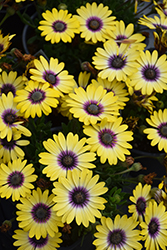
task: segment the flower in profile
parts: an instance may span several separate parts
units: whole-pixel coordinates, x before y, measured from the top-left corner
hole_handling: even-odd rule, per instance
[[[41,236],[38,240],[35,236],[31,238],[29,237],[29,233],[24,231],[25,230],[18,229],[13,232],[16,233],[12,236],[15,240],[16,241],[12,244],[17,247],[18,250],[30,249],[41,250],[39,249],[46,250],[54,250],[60,247],[60,245],[58,244],[62,243],[62,240],[60,238],[61,234],[60,232],[56,233],[54,237],[49,237],[51,236],[47,234],[46,238]]]
[[[2,36],[4,35],[1,33],[1,29],[0,31],[0,55],[1,55],[8,49],[11,44],[10,40],[15,36],[15,34],[13,35]]]
[[[82,223],[85,227],[89,227],[89,222],[95,223],[95,217],[101,218],[101,212],[98,210],[104,210],[105,208],[104,203],[108,202],[104,198],[99,196],[108,191],[108,187],[104,187],[105,182],[98,182],[99,178],[99,174],[92,177],[92,171],[84,169],[84,170],[79,172],[75,170],[72,172],[68,172],[67,177],[60,177],[59,181],[53,183],[55,188],[52,190],[55,196],[52,200],[56,203],[52,209],[56,211],[58,216],[62,216],[62,222],[69,224],[75,219],[78,226]]]
[[[25,140],[20,139],[21,137],[21,132],[14,129],[11,141],[7,141],[7,137],[6,137],[2,139],[0,137],[0,159],[2,159],[3,163],[9,163],[7,162],[12,161],[18,158],[23,159],[25,155],[24,151],[19,147],[26,146],[30,143],[29,141],[24,139]]]
[[[108,6],[104,6],[101,2],[98,6],[96,2],[91,3],[93,4],[87,3],[86,2],[86,7],[82,6],[75,11],[79,14],[76,16],[80,23],[80,28],[81,35],[80,33],[81,38],[85,38],[85,41],[90,41],[90,39],[93,43],[97,43],[97,41],[105,41],[103,34],[107,29],[112,30],[116,29],[115,28],[115,23],[114,19],[117,17],[113,16],[110,16],[112,13]]]
[[[150,118],[146,118],[147,123],[153,127],[154,128],[147,128],[142,131],[146,134],[148,134],[147,137],[149,140],[153,140],[151,142],[151,146],[156,146],[154,145],[158,144],[158,149],[159,151],[164,150],[167,154],[167,109],[164,109],[163,112],[160,108],[157,113],[157,111],[154,111]]]
[[[36,81],[30,80],[24,89],[16,91],[16,96],[13,101],[17,103],[17,107],[25,118],[28,118],[30,115],[33,119],[37,114],[38,118],[42,116],[42,112],[46,115],[50,115],[48,114],[52,112],[51,106],[52,107],[56,108],[59,102],[56,98],[57,97],[59,96],[58,92],[53,88],[50,87],[49,83],[41,83]]]
[[[142,50],[145,48],[146,44],[142,43],[141,42],[146,39],[145,38],[142,34],[138,33],[134,33],[134,25],[133,23],[129,23],[126,28],[123,20],[119,20],[121,21],[116,21],[115,27],[117,28],[112,31],[108,30],[107,31],[104,35],[104,39],[105,38],[108,40],[114,40],[119,45],[122,43],[129,44],[129,47],[133,48],[134,47],[138,50]]]
[[[132,148],[132,146],[126,141],[130,141],[133,140],[133,136],[132,138],[133,132],[131,131],[124,131],[129,127],[125,124],[121,124],[122,122],[122,117],[118,117],[116,121],[112,122],[108,122],[106,121],[108,120],[104,119],[100,123],[93,125],[85,126],[84,124],[84,128],[83,132],[88,136],[87,142],[90,146],[90,151],[97,152],[97,154],[100,158],[100,160],[102,164],[106,162],[107,159],[110,165],[115,164],[113,165],[117,164],[118,160],[125,161],[126,159],[125,155],[129,155],[131,154],[129,150],[127,150]]]
[[[96,78],[98,79],[92,79],[92,83],[95,84],[96,84],[97,88],[100,85],[102,85],[105,90],[106,88],[107,92],[112,92],[115,94],[113,95],[118,97],[117,104],[119,103],[120,107],[120,109],[123,109],[126,104],[126,102],[130,99],[127,97],[129,94],[126,88],[126,84],[122,82],[119,82],[115,79],[112,81],[111,82],[106,79],[103,79],[99,77]]]
[[[26,165],[27,161],[27,160],[22,161],[22,160],[18,158],[19,159],[14,160],[11,162],[9,161],[7,166],[3,163],[1,163],[0,168],[0,194],[1,198],[7,197],[5,198],[9,199],[12,195],[12,200],[15,201],[20,199],[20,196],[25,197],[26,195],[31,193],[31,189],[35,188],[34,187],[31,183],[32,182],[37,181],[36,180],[38,176],[34,174],[35,168],[32,168],[33,164],[30,164]]]
[[[167,90],[166,78],[167,72],[167,63],[166,56],[165,54],[159,57],[158,58],[158,53],[155,49],[151,55],[150,51],[146,50],[145,52],[141,50],[140,57],[136,60],[139,64],[138,69],[139,70],[132,75],[131,74],[129,84],[136,90],[140,90],[143,95],[151,95],[155,90],[158,94],[163,92],[163,90]]]
[[[91,84],[87,86],[86,90],[85,91],[82,87],[76,88],[75,89],[75,93],[69,93],[69,98],[66,99],[67,105],[68,106],[70,107],[69,111],[73,114],[74,117],[79,119],[80,122],[84,122],[85,125],[94,124],[95,124],[99,121],[105,117],[106,117],[108,121],[115,121],[116,119],[116,115],[119,115],[119,110],[120,106],[118,102],[117,104],[118,97],[113,95],[115,94],[112,92],[107,93],[107,90],[102,87],[104,86],[98,86],[97,88],[95,84]]]
[[[94,240],[93,243],[96,247],[97,250],[110,250],[108,249],[117,250],[128,250],[133,249],[138,250],[142,249],[142,245],[137,241],[141,241],[140,231],[135,229],[138,223],[131,217],[128,218],[127,215],[123,215],[121,218],[119,214],[117,214],[114,220],[114,221],[109,217],[104,217],[104,215],[101,219],[101,224],[96,226],[97,231],[94,235],[97,239]]]
[[[93,168],[97,167],[94,164],[90,163],[96,159],[95,157],[95,153],[91,152],[86,152],[90,149],[90,145],[85,145],[86,139],[87,138],[82,138],[80,141],[78,134],[73,135],[73,133],[68,133],[66,139],[63,133],[59,132],[58,135],[53,135],[54,140],[50,139],[47,139],[49,140],[43,142],[43,144],[45,148],[48,152],[43,152],[39,154],[40,160],[38,161],[42,164],[47,165],[43,170],[43,174],[46,174],[50,179],[52,181],[62,176],[66,176],[68,172],[75,170],[73,169],[82,170],[85,168]]]
[[[46,36],[45,39],[47,41],[51,40],[51,44],[58,43],[62,40],[65,43],[69,42],[71,43],[75,35],[75,33],[79,33],[79,25],[78,19],[71,15],[73,14],[68,13],[68,10],[66,10],[60,9],[59,11],[55,8],[53,8],[52,11],[46,10],[46,12],[42,13],[44,20],[43,20],[39,22],[40,26],[37,28],[42,31],[41,36]]]
[[[146,207],[147,207],[149,202],[151,199],[151,195],[150,193],[151,189],[151,185],[145,184],[144,186],[139,182],[135,189],[133,191],[133,195],[132,197],[131,195],[129,199],[135,204],[128,206],[129,212],[129,213],[133,213],[132,218],[133,216],[134,220],[139,220],[140,222],[143,221],[144,215],[145,217]]]
[[[0,91],[1,95],[3,93],[6,95],[11,91],[15,97],[15,95],[17,90],[24,88],[24,83],[23,78],[22,76],[18,76],[17,78],[17,72],[10,71],[8,75],[6,71],[3,71],[1,75],[0,76]]]
[[[38,81],[44,83],[48,82],[51,86],[52,87],[56,89],[61,97],[62,95],[62,93],[69,93],[72,89],[74,85],[74,81],[73,78],[75,78],[71,75],[68,75],[68,71],[63,69],[65,65],[63,62],[59,63],[57,58],[55,59],[51,57],[49,62],[42,56],[40,56],[40,60],[36,59],[34,61],[35,69],[31,68],[29,73],[33,74],[29,77],[33,80]]]
[[[160,15],[160,16],[159,18],[156,14],[154,17],[155,18],[145,16],[144,14],[143,17],[139,18],[138,23],[141,25],[146,26],[150,29],[153,29],[162,28],[162,30],[166,30],[167,28],[167,17],[166,19],[165,15]]]
[[[95,68],[99,70],[98,76],[102,78],[103,79],[107,79],[107,77],[109,81],[113,81],[116,77],[117,81],[126,81],[128,76],[129,76],[135,72],[136,72],[138,67],[138,62],[137,64],[136,60],[139,56],[139,52],[133,48],[129,48],[129,45],[122,43],[119,47],[116,42],[112,40],[109,40],[104,43],[104,49],[99,47],[95,53],[95,56],[93,56],[93,62],[92,62],[95,66]]]
[[[32,194],[24,198],[20,198],[21,203],[19,203],[15,206],[20,210],[16,212],[17,216],[17,218],[16,218],[19,222],[19,227],[23,229],[24,231],[29,232],[28,235],[31,238],[35,237],[38,241],[42,236],[42,238],[46,238],[48,234],[49,235],[54,238],[57,232],[58,234],[58,226],[63,226],[63,223],[61,221],[61,217],[58,217],[53,209],[54,201],[53,203],[54,194],[49,195],[49,189],[45,190],[42,194],[41,188],[37,188],[37,190],[33,189]]]
[[[1,98],[0,101],[0,138],[3,139],[6,137],[7,137],[7,141],[12,141],[13,129],[16,129],[26,136],[31,136],[31,132],[25,127],[21,125],[23,122],[23,120],[19,119],[21,115],[21,114],[17,108],[16,109],[16,105],[14,102],[14,97],[11,91],[7,95],[7,96],[3,93]]]
[[[145,217],[145,221],[144,221],[140,223],[141,229],[142,227],[141,233],[143,236],[142,240],[145,241],[144,245],[146,250],[155,249],[161,249],[165,250],[167,245],[167,240],[166,236],[167,232],[167,222],[166,224],[167,218],[167,211],[165,211],[166,209],[162,202],[158,205],[153,199],[153,202],[149,202],[149,204],[147,208],[146,209]]]

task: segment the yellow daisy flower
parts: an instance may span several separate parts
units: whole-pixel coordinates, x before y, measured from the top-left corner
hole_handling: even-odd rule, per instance
[[[167,76],[167,58],[165,54],[159,57],[158,58],[158,54],[157,50],[154,50],[151,55],[150,51],[146,50],[145,52],[141,50],[140,56],[137,60],[138,64],[138,70],[134,74],[130,76],[130,80],[129,84],[136,90],[140,90],[143,95],[151,95],[155,90],[158,94],[163,92],[163,90],[167,90],[166,78]]]
[[[146,26],[150,29],[162,28],[160,29],[165,30],[167,30],[167,19],[165,15],[160,15],[159,18],[156,14],[152,19],[152,17],[148,17],[144,15],[142,16],[144,17],[139,18],[138,23],[141,25]]]
[[[135,229],[138,223],[138,222],[134,221],[133,217],[128,218],[127,215],[123,215],[121,218],[119,214],[116,216],[114,220],[108,217],[107,218],[103,216],[101,219],[101,224],[96,226],[96,228],[97,232],[93,235],[98,239],[95,239],[93,243],[96,247],[96,250],[129,250],[131,249],[140,250],[142,249],[142,245],[138,242],[141,238],[140,233],[140,231]]]
[[[38,161],[42,164],[46,165],[48,166],[43,169],[43,173],[47,175],[52,181],[62,176],[66,176],[68,172],[70,172],[74,170],[75,169],[82,170],[85,168],[93,168],[97,167],[94,164],[90,163],[96,159],[95,157],[95,153],[91,152],[87,152],[90,148],[90,146],[86,145],[85,146],[86,138],[81,138],[83,139],[79,140],[79,136],[76,133],[74,136],[72,132],[68,133],[66,139],[64,136],[60,131],[57,136],[56,134],[52,135],[54,140],[50,139],[47,139],[49,140],[43,142],[45,149],[50,152],[43,152],[39,154],[40,160]]]
[[[62,243],[62,240],[60,238],[61,234],[60,232],[56,233],[54,237],[49,237],[51,236],[47,234],[47,236],[43,238],[42,236],[40,239],[36,239],[36,237],[30,238],[29,236],[29,232],[26,232],[20,229],[18,229],[13,232],[16,233],[12,236],[15,240],[13,244],[16,247],[18,247],[17,250],[23,250],[27,249],[28,250],[33,249],[38,250],[42,249],[43,250],[54,250],[60,247],[60,245],[58,244]]]
[[[7,96],[3,93],[1,98],[0,101],[0,138],[3,139],[6,137],[7,137],[7,141],[11,141],[12,140],[13,130],[14,128],[18,130],[23,134],[26,136],[31,136],[31,132],[25,127],[21,125],[23,122],[24,121],[19,121],[18,117],[19,118],[21,114],[18,109],[17,109],[13,99],[14,99],[12,92],[8,92]]]
[[[58,234],[58,226],[63,226],[63,223],[61,221],[61,217],[58,217],[53,209],[54,201],[53,203],[54,194],[49,195],[49,189],[45,190],[42,194],[41,188],[37,188],[37,190],[33,190],[31,195],[28,196],[20,199],[21,203],[19,203],[15,206],[17,207],[19,211],[16,211],[17,216],[16,220],[19,221],[19,227],[23,229],[24,231],[29,232],[28,234],[30,238],[31,238],[35,237],[38,241],[42,236],[42,238],[46,238],[48,234],[49,235],[54,238],[57,232]]]
[[[97,86],[102,85],[105,90],[106,88],[107,92],[112,92],[115,94],[113,95],[118,97],[117,104],[119,103],[120,107],[120,109],[123,109],[126,104],[127,101],[128,103],[129,98],[127,97],[126,96],[130,95],[129,94],[126,88],[126,84],[122,82],[120,82],[115,79],[112,81],[111,82],[106,79],[103,79],[99,77],[96,78],[98,79],[92,79],[92,81],[91,82]]]
[[[26,146],[30,143],[28,140],[20,140],[21,136],[21,132],[14,129],[11,141],[7,141],[7,137],[3,138],[5,139],[0,139],[0,159],[4,160],[3,161],[3,163],[9,163],[7,162],[12,161],[18,158],[23,159],[25,155],[24,151],[19,147]]]
[[[8,34],[7,36],[3,36],[2,32],[1,34],[1,29],[0,32],[0,54],[4,53],[9,47],[11,44],[10,40],[16,35],[10,35]]]
[[[24,83],[23,78],[22,76],[18,76],[17,78],[17,72],[10,71],[8,75],[6,72],[7,71],[3,71],[1,75],[0,76],[0,91],[1,95],[3,93],[6,95],[11,91],[15,97],[15,95],[17,90],[24,88]]]
[[[24,89],[20,90],[17,91],[14,100],[17,104],[17,107],[26,119],[30,116],[33,118],[37,115],[39,117],[43,116],[42,115],[42,111],[45,115],[50,115],[48,114],[52,112],[51,106],[52,107],[56,108],[59,102],[56,98],[57,97],[59,96],[58,92],[53,88],[50,87],[49,83],[38,83],[40,82],[30,80]]]
[[[107,192],[108,188],[104,186],[106,182],[101,182],[97,183],[99,179],[99,175],[92,176],[92,171],[83,169],[85,170],[79,172],[75,170],[72,172],[68,172],[67,178],[61,176],[58,182],[54,182],[53,184],[55,188],[52,190],[55,196],[52,200],[56,203],[53,207],[53,210],[56,211],[58,216],[62,216],[62,222],[69,224],[75,219],[77,224],[81,226],[81,222],[85,227],[89,227],[89,222],[95,223],[95,217],[100,218],[101,214],[99,210],[104,210],[105,208],[104,203],[108,202],[103,198],[99,196]]]
[[[128,76],[129,76],[135,72],[136,72],[138,67],[138,63],[136,63],[136,60],[139,56],[139,52],[132,48],[129,48],[129,45],[123,44],[122,43],[119,47],[115,41],[110,40],[104,43],[104,49],[102,48],[97,48],[97,51],[95,52],[95,56],[93,56],[93,62],[92,62],[95,66],[95,68],[99,70],[98,76],[102,78],[103,79],[107,79],[107,77],[109,81],[113,81],[115,78],[119,81],[126,81]]]
[[[164,109],[163,112],[160,108],[157,113],[157,111],[155,111],[154,110],[153,115],[150,116],[150,120],[149,118],[146,118],[147,123],[153,127],[154,128],[147,128],[142,131],[146,134],[148,134],[147,137],[149,140],[153,140],[151,142],[151,146],[156,146],[154,145],[158,144],[158,149],[159,151],[164,150],[167,154],[167,109]]]
[[[157,204],[154,200],[152,203],[151,201],[146,209],[145,219],[146,220],[140,223],[141,229],[142,227],[141,233],[143,236],[142,240],[146,242],[145,243],[144,245],[146,250],[155,249],[161,249],[165,250],[167,245],[167,236],[166,238],[167,232],[167,222],[166,224],[167,218],[167,212],[165,207],[162,201],[158,206]]]
[[[143,219],[145,215],[146,211],[146,207],[147,207],[149,202],[151,199],[151,195],[150,193],[151,189],[151,185],[145,184],[143,187],[140,181],[133,191],[133,196],[130,196],[129,199],[134,203],[133,205],[129,205],[128,208],[129,213],[133,213],[133,216],[134,220],[139,220],[140,222],[144,220]]]
[[[37,28],[42,31],[41,36],[46,36],[45,39],[47,41],[51,40],[51,42],[52,44],[57,43],[59,43],[61,40],[66,43],[69,42],[71,43],[72,42],[72,38],[74,38],[75,34],[75,33],[79,33],[79,23],[77,19],[71,14],[68,14],[68,10],[62,10],[62,9],[58,11],[56,8],[53,8],[52,11],[46,10],[46,12],[42,13],[42,15],[45,20],[43,20],[39,22],[40,26]]]
[[[26,165],[27,161],[27,160],[22,161],[21,159],[15,159],[17,160],[13,160],[13,162],[8,161],[8,166],[3,163],[1,163],[0,168],[0,194],[1,198],[7,197],[5,198],[9,199],[12,195],[12,201],[20,200],[20,196],[24,197],[31,193],[31,189],[35,188],[34,187],[31,183],[32,182],[37,181],[36,180],[38,176],[34,174],[35,168],[32,168],[33,164],[30,164]]]
[[[112,13],[108,6],[104,6],[101,2],[98,6],[96,2],[91,3],[93,4],[87,3],[86,2],[86,7],[84,6],[79,7],[81,8],[75,9],[78,14],[78,16],[76,16],[80,23],[80,28],[81,35],[80,33],[81,38],[85,38],[85,41],[90,41],[90,39],[93,43],[97,43],[97,41],[105,41],[103,34],[107,29],[112,30],[116,29],[115,28],[115,23],[113,20],[117,17],[113,16],[110,16]]]
[[[121,21],[116,21],[116,25],[115,23],[116,29],[112,30],[114,31],[107,30],[107,32],[103,35],[105,39],[110,40],[110,39],[115,41],[119,45],[122,43],[129,44],[130,49],[131,48],[134,48],[138,50],[143,50],[146,46],[146,44],[142,43],[141,42],[146,39],[145,38],[142,34],[138,33],[134,33],[134,25],[133,23],[129,23],[126,28],[123,20],[119,20]]]
[[[63,69],[65,65],[63,62],[59,63],[57,58],[55,59],[51,57],[49,62],[42,56],[40,56],[40,60],[36,59],[34,60],[34,64],[36,68],[37,69],[30,69],[30,73],[33,74],[29,77],[33,80],[38,81],[44,83],[48,82],[51,86],[52,87],[56,89],[61,96],[62,96],[62,92],[65,93],[69,93],[72,89],[74,85],[74,79],[73,81],[74,76],[70,75],[68,75],[68,71]]]
[[[100,84],[97,88],[95,84],[89,84],[85,91],[82,87],[76,88],[75,89],[75,93],[69,93],[69,98],[66,99],[67,104],[70,108],[70,112],[72,113],[74,117],[79,119],[80,122],[84,122],[85,125],[94,124],[95,124],[99,121],[105,117],[106,117],[108,121],[115,121],[116,119],[115,115],[119,115],[119,110],[120,106],[118,102],[117,104],[118,97],[113,95],[115,94],[112,92],[107,93],[107,90],[103,88]]]
[[[121,125],[122,121],[122,117],[118,117],[116,121],[112,122],[108,122],[106,121],[108,120],[104,119],[99,123],[91,126],[84,126],[83,132],[88,136],[87,142],[90,146],[90,150],[93,152],[97,152],[97,154],[100,158],[100,160],[102,164],[106,162],[107,159],[110,165],[115,164],[113,165],[117,164],[118,159],[122,160],[120,161],[125,161],[125,155],[129,155],[131,154],[129,150],[127,150],[132,148],[132,146],[126,141],[130,141],[133,140],[132,133],[134,132],[130,131],[124,131],[129,127],[125,124]]]

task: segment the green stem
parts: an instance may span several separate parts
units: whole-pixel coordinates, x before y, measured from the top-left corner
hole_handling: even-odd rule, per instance
[[[6,14],[0,23],[0,27],[4,22],[9,16],[10,16],[7,12]]]
[[[32,24],[24,18],[20,12],[20,11],[15,12],[17,13],[23,23],[28,25],[35,29],[36,27],[36,26]]]

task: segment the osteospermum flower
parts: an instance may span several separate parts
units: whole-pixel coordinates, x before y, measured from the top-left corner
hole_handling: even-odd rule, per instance
[[[8,49],[11,44],[10,40],[16,35],[14,34],[15,35],[11,35],[3,36],[3,34],[1,33],[1,29],[0,31],[0,55],[6,51]]]
[[[112,122],[107,122],[107,120],[103,119],[99,125],[99,123],[92,126],[84,126],[84,128],[83,132],[90,137],[87,140],[87,142],[90,146],[90,150],[94,152],[97,152],[97,154],[100,158],[100,160],[102,164],[106,162],[107,159],[110,165],[115,164],[117,164],[118,159],[122,160],[120,161],[125,161],[125,155],[130,155],[130,151],[127,149],[131,149],[133,147],[126,141],[130,141],[133,140],[132,133],[134,132],[130,131],[124,131],[129,127],[125,124],[121,125],[122,121],[122,117],[118,117],[116,121]]]
[[[107,92],[112,92],[115,94],[113,95],[118,97],[117,104],[119,103],[120,107],[120,109],[123,109],[126,104],[126,102],[130,99],[127,97],[129,94],[126,88],[126,84],[122,82],[118,82],[116,79],[111,82],[106,79],[103,79],[99,77],[96,78],[98,79],[92,79],[92,83],[95,84],[96,84],[97,88],[100,85],[102,85],[105,90],[106,88]]]
[[[15,95],[17,90],[24,88],[24,83],[23,78],[22,76],[18,76],[17,78],[17,72],[10,71],[8,75],[6,72],[7,71],[3,71],[1,75],[0,76],[0,91],[1,95],[3,93],[7,95],[10,91],[12,92],[15,97]]]
[[[43,20],[39,22],[40,26],[37,28],[42,31],[41,36],[46,36],[45,39],[47,41],[51,40],[51,42],[52,44],[57,43],[61,42],[59,41],[61,40],[66,43],[67,42],[72,42],[72,38],[74,38],[75,34],[75,33],[79,33],[79,23],[77,19],[69,13],[68,14],[68,10],[62,10],[62,9],[58,11],[56,8],[53,8],[52,11],[46,10],[46,12],[42,13],[42,15],[45,20]]]
[[[79,172],[75,170],[72,172],[68,172],[67,178],[63,177],[60,177],[59,181],[53,183],[55,187],[52,191],[56,196],[52,199],[56,203],[52,209],[56,211],[58,216],[62,216],[62,222],[69,224],[75,219],[77,224],[79,225],[82,223],[85,227],[89,227],[89,222],[95,223],[95,217],[100,218],[101,214],[99,210],[104,210],[105,206],[104,205],[107,201],[99,196],[107,192],[108,188],[104,186],[106,182],[101,182],[97,183],[99,179],[99,175],[92,176],[92,171],[84,169],[83,171]]]
[[[46,250],[54,250],[60,247],[59,243],[62,243],[62,241],[60,238],[61,234],[60,232],[56,233],[54,237],[50,237],[50,235],[45,236],[47,237],[42,237],[39,239],[38,240],[35,236],[31,238],[29,236],[29,232],[26,232],[20,229],[18,229],[13,232],[16,233],[12,236],[15,240],[16,241],[12,244],[17,247],[18,247],[17,250],[26,250],[24,249],[30,250],[34,249],[37,250],[41,250],[39,249]]]
[[[156,14],[154,17],[155,18],[145,16],[144,14],[142,18],[139,18],[138,23],[141,25],[146,26],[150,29],[162,28],[162,30],[167,30],[167,17],[166,19],[165,15],[160,15],[159,18]]]
[[[13,100],[17,103],[17,107],[24,116],[27,119],[30,115],[33,119],[37,114],[38,118],[42,116],[42,112],[46,115],[50,115],[48,114],[52,112],[51,106],[52,107],[56,108],[59,102],[56,98],[57,97],[59,96],[58,92],[53,88],[50,87],[49,83],[38,83],[40,82],[30,80],[24,89],[20,90],[19,89],[16,93],[17,96]]]
[[[53,209],[54,202],[53,201],[54,196],[53,194],[49,195],[49,189],[45,190],[42,194],[41,188],[37,188],[37,190],[33,190],[31,195],[28,196],[20,199],[21,203],[17,204],[16,207],[20,210],[16,212],[17,216],[17,218],[16,218],[19,222],[19,227],[23,229],[23,230],[27,232],[29,231],[29,237],[31,238],[35,237],[38,241],[42,236],[42,238],[46,238],[48,234],[49,235],[54,238],[57,232],[58,234],[58,226],[63,226],[63,223],[61,221],[61,217],[58,217]]]
[[[162,201],[158,206],[157,204],[154,200],[152,203],[151,201],[146,209],[145,221],[144,221],[140,223],[141,229],[142,227],[141,233],[143,236],[142,240],[145,241],[144,245],[146,250],[154,249],[158,250],[161,249],[165,250],[167,245],[167,236],[166,238],[167,230],[167,222],[166,224],[167,218],[167,211],[165,211],[166,209]]]
[[[50,152],[43,152],[39,154],[40,159],[39,162],[48,166],[43,169],[43,173],[47,175],[52,181],[62,176],[66,176],[68,172],[70,172],[74,170],[75,169],[82,170],[85,168],[95,168],[95,164],[89,163],[96,159],[95,157],[95,153],[91,152],[87,152],[90,148],[90,146],[86,145],[85,146],[86,138],[81,138],[83,139],[79,140],[79,136],[76,133],[74,136],[72,132],[68,133],[66,139],[64,136],[60,131],[57,136],[56,134],[52,135],[54,140],[50,139],[47,139],[49,140],[43,142],[45,149]]]
[[[21,125],[23,122],[24,121],[20,119],[20,122],[19,119],[21,114],[17,108],[16,109],[16,105],[13,100],[14,98],[14,97],[11,91],[7,95],[7,97],[3,92],[2,96],[0,100],[0,138],[3,139],[6,137],[7,137],[7,141],[12,141],[13,129],[16,129],[26,136],[31,136],[31,132],[25,127]]]
[[[147,123],[153,127],[154,128],[147,128],[142,131],[146,134],[148,134],[147,137],[149,140],[153,140],[151,142],[151,146],[156,146],[154,145],[158,144],[158,149],[159,151],[164,150],[167,154],[167,109],[164,109],[163,112],[160,108],[157,113],[157,111],[155,111],[154,110],[153,115],[150,116],[150,120],[149,118],[146,118]]]
[[[138,69],[139,70],[130,76],[130,80],[129,84],[136,90],[140,90],[143,95],[150,95],[155,91],[159,93],[162,93],[165,88],[166,91],[167,87],[166,81],[167,73],[167,58],[165,54],[161,56],[158,59],[158,54],[157,50],[154,50],[152,54],[147,50],[145,52],[141,51],[140,57],[136,60],[139,64]]]
[[[146,39],[145,38],[142,34],[138,33],[134,33],[134,25],[133,23],[129,23],[126,28],[123,20],[119,20],[121,21],[116,21],[115,27],[117,28],[112,31],[108,30],[107,31],[104,35],[104,39],[105,37],[108,41],[110,39],[115,41],[119,45],[122,43],[126,43],[130,45],[128,46],[132,48],[134,47],[138,50],[143,50],[146,46],[146,44],[142,43],[141,42]]]
[[[138,222],[134,221],[132,217],[128,218],[127,215],[123,215],[121,218],[120,215],[116,215],[114,222],[111,218],[107,217],[107,218],[103,216],[101,219],[101,224],[96,226],[97,231],[94,235],[97,239],[94,240],[93,243],[96,247],[96,250],[128,250],[133,249],[138,250],[142,249],[142,245],[138,242],[141,238],[140,234],[139,236],[140,231],[135,229],[138,223]]]
[[[99,121],[105,117],[106,117],[108,121],[112,121],[116,120],[116,115],[119,115],[119,111],[118,113],[120,107],[119,103],[117,103],[118,98],[116,95],[115,97],[113,92],[107,93],[107,89],[106,91],[102,86],[95,87],[97,86],[93,84],[89,84],[85,91],[82,87],[76,88],[75,89],[75,93],[69,93],[69,98],[66,99],[67,105],[68,106],[70,107],[69,111],[73,114],[74,117],[79,119],[80,122],[84,122],[85,125],[94,124],[95,124]]]
[[[79,14],[76,16],[80,23],[80,29],[81,35],[80,33],[81,38],[85,38],[85,42],[91,40],[94,44],[98,41],[105,41],[103,34],[107,29],[112,30],[116,29],[115,28],[115,23],[114,19],[117,17],[113,16],[110,16],[112,13],[108,6],[104,6],[101,2],[98,6],[96,2],[91,3],[93,4],[87,3],[86,2],[86,7],[82,6],[78,9],[75,11]]]
[[[36,68],[37,69],[30,69],[31,77],[31,79],[37,81],[45,83],[47,82],[54,88],[58,91],[59,95],[62,95],[62,91],[64,93],[69,93],[74,85],[74,81],[73,78],[75,78],[71,75],[68,75],[68,71],[67,70],[63,70],[64,66],[65,66],[63,62],[59,63],[57,58],[55,59],[51,57],[49,62],[42,56],[40,56],[40,60],[36,59],[34,60],[34,64]]]
[[[133,191],[133,196],[130,196],[129,199],[135,204],[128,206],[129,212],[129,213],[133,213],[133,216],[134,220],[139,220],[140,222],[143,221],[144,215],[145,217],[146,207],[147,207],[149,202],[151,198],[150,189],[151,191],[151,185],[146,184],[143,186],[139,181],[139,183]]]
[[[0,159],[4,160],[3,161],[3,163],[9,163],[7,162],[12,161],[18,158],[23,159],[25,155],[24,151],[19,147],[26,146],[30,143],[28,140],[20,140],[21,136],[21,132],[20,132],[16,130],[15,132],[14,130],[11,141],[7,141],[7,140],[6,136],[4,139],[0,139]]]
[[[35,168],[32,168],[33,164],[30,164],[26,165],[27,161],[27,160],[22,161],[21,159],[15,159],[17,160],[13,160],[13,162],[8,161],[8,166],[3,163],[1,163],[0,168],[0,194],[1,198],[7,197],[5,198],[9,199],[12,195],[12,200],[15,201],[20,199],[20,196],[25,197],[26,195],[31,193],[31,189],[35,188],[34,187],[31,183],[32,182],[37,181],[36,180],[38,176],[34,174]]]
[[[119,81],[126,81],[127,77],[129,76],[137,70],[138,65],[135,60],[139,57],[139,52],[132,48],[129,48],[129,45],[123,44],[122,43],[119,47],[115,41],[110,40],[104,43],[104,49],[102,48],[97,48],[97,51],[95,52],[95,56],[93,56],[93,62],[92,62],[95,66],[95,68],[99,70],[98,76],[102,78],[103,79],[107,79],[112,82],[115,78]]]

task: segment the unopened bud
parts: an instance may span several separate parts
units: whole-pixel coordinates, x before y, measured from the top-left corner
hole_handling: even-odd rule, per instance
[[[63,9],[61,10],[66,10],[67,9],[67,5],[65,3],[61,3],[58,5],[58,9],[60,10]]]
[[[130,171],[135,171],[136,172],[142,169],[143,169],[143,168],[140,162],[135,162],[137,163],[134,163],[130,169],[132,170]]]

